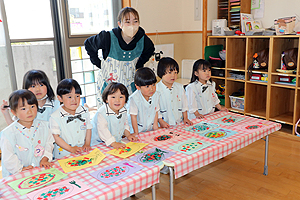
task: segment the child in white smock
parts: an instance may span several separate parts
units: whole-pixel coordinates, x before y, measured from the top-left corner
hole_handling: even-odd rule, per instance
[[[136,71],[134,79],[134,82],[137,89],[129,98],[128,107],[129,123],[131,131],[135,136],[140,132],[148,131],[153,130],[158,130],[158,120],[159,104],[159,100],[160,96],[158,92],[156,92],[156,84],[157,80],[154,72],[150,68],[141,68]]]
[[[188,114],[190,119],[199,118],[203,118],[207,114],[214,112],[216,108],[222,111],[228,111],[228,108],[223,107],[219,104],[220,100],[219,100],[215,91],[215,82],[210,80],[211,76],[211,65],[207,60],[199,59],[194,63],[193,68],[191,80],[190,84],[186,87],[186,91],[188,102],[189,110]]]
[[[188,118],[187,112],[188,108],[186,95],[182,84],[175,82],[177,78],[177,75],[179,71],[179,67],[177,62],[173,59],[169,57],[165,57],[159,60],[157,70],[158,76],[162,79],[157,85],[157,91],[159,91],[161,95],[160,102],[159,100],[160,112],[163,118],[159,118],[160,127],[167,128],[171,125],[175,125],[181,122],[185,124],[192,125],[192,122]]]
[[[124,135],[130,141],[137,141],[137,138],[130,134],[129,124],[128,126],[127,111],[124,106],[128,99],[129,94],[126,87],[121,83],[117,83],[113,82],[108,85],[104,90],[102,94],[102,98],[105,104],[100,107],[95,115],[92,120],[93,127],[92,132],[92,140],[91,145],[95,145],[100,142],[104,142],[107,146],[111,146],[116,149],[124,148],[127,146],[120,141]]]
[[[42,120],[49,121],[50,116],[53,112],[59,108],[59,101],[54,99],[55,95],[51,86],[48,78],[44,72],[40,70],[30,70],[24,75],[23,80],[23,89],[27,89],[34,93],[38,101],[38,112],[36,118]],[[3,100],[3,103],[1,107],[1,110],[8,125],[12,123],[13,121],[9,113],[8,108],[4,108],[8,105],[7,101]]]
[[[50,123],[50,130],[55,140],[54,151],[53,153],[55,158],[61,158],[71,153],[80,153],[83,151],[87,151],[91,150],[90,144],[91,138],[91,133],[92,125],[90,121],[90,116],[87,108],[80,105],[80,95],[82,94],[81,89],[77,81],[73,79],[64,79],[58,84],[57,89],[57,97],[60,102],[63,103],[58,110],[55,111],[51,116],[49,121]]]
[[[1,146],[2,176],[4,177],[37,167],[41,167],[50,168],[53,164],[51,163],[52,159],[53,144],[54,140],[52,134],[49,133],[49,123],[38,119],[36,119],[38,104],[38,102],[34,94],[30,91],[24,89],[13,92],[9,98],[9,104],[12,114],[16,116],[17,120],[13,122],[1,132]]]

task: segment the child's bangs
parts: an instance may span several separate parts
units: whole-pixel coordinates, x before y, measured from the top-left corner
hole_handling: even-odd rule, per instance
[[[172,72],[173,71],[177,71],[178,73],[178,70],[176,66],[174,65],[170,65],[166,68],[166,72],[171,71]]]
[[[37,73],[31,76],[28,76],[25,83],[25,88],[27,89],[33,85],[37,85],[43,83],[41,84],[47,85],[47,80],[45,80],[45,78],[40,74]]]
[[[207,64],[201,64],[198,66],[198,70],[210,70],[211,69],[211,65]]]

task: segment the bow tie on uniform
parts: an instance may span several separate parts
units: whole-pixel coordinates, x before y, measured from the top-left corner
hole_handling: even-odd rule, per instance
[[[44,106],[43,108],[39,109],[41,108],[38,108],[38,112],[43,113],[44,112],[46,108]]]
[[[77,118],[81,121],[84,122],[85,122],[85,119],[81,118],[81,115],[79,115],[75,116],[74,117],[72,116],[68,117],[67,123],[71,122],[72,121]]]
[[[117,119],[118,119],[122,118],[122,114],[121,113],[118,117],[117,115]]]
[[[202,93],[206,92],[205,91],[208,87],[209,86],[203,86],[202,89]]]

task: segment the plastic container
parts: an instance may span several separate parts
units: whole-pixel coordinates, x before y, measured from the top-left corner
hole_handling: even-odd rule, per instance
[[[244,98],[243,96],[239,97],[233,96],[228,96],[230,97],[231,105],[232,108],[240,110],[244,110]]]

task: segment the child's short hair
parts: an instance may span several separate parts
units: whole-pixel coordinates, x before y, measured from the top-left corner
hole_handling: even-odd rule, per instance
[[[63,96],[61,95],[69,94],[74,87],[75,91],[75,94],[79,94],[81,95],[82,93],[81,88],[77,81],[73,79],[69,78],[71,79],[64,79],[61,81],[59,83],[57,87],[57,96],[58,94],[61,98]]]
[[[139,68],[136,72],[134,78],[134,83],[138,86],[144,86],[151,85],[157,82],[156,76],[154,72],[149,68],[145,67],[141,68]]]
[[[119,11],[117,19],[119,23],[120,21],[120,24],[124,17],[125,17],[131,13],[136,17],[139,22],[140,22],[139,18],[139,14],[138,13],[134,8],[130,7],[125,7]]]
[[[9,103],[11,110],[16,111],[18,107],[19,99],[23,100],[22,101],[22,105],[24,106],[26,100],[29,105],[31,105],[35,104],[37,107],[38,109],[38,102],[35,95],[30,91],[26,89],[19,89],[21,90],[17,90],[11,93],[9,97]]]
[[[121,83],[113,82],[108,85],[107,85],[102,94],[102,98],[103,102],[106,102],[108,98],[108,95],[110,95],[118,91],[119,89],[121,93],[123,95],[125,95],[125,103],[127,103],[129,95],[127,88]]]
[[[168,57],[164,57],[160,59],[157,67],[157,73],[160,78],[162,78],[167,72],[167,70],[173,71],[177,70],[175,71],[179,72],[179,66],[177,62],[172,58]]]
[[[199,69],[202,70],[211,69],[211,65],[210,62],[207,61],[203,59],[198,59],[193,65],[192,75],[191,79],[191,83],[196,81],[197,79],[198,81],[198,77],[195,75],[195,71],[196,73]]]
[[[54,92],[50,84],[50,82],[47,76],[43,71],[39,70],[31,70],[27,72],[26,73],[23,78],[23,89],[28,89],[33,85],[42,83],[43,84],[47,87],[47,95],[49,100],[53,100],[55,96]]]

